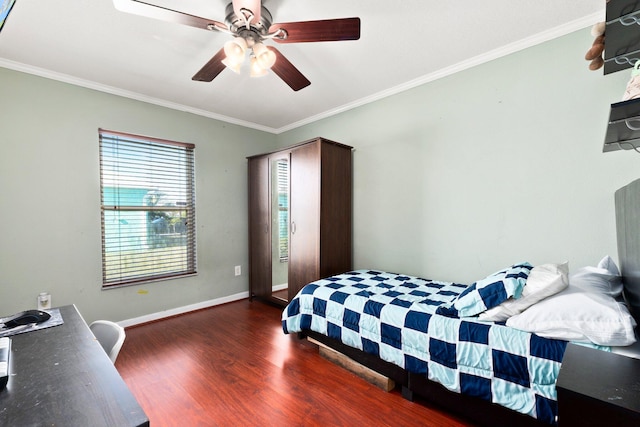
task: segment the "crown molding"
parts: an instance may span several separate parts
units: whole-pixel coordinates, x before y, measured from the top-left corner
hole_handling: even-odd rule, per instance
[[[229,123],[270,133],[276,133],[275,129],[268,127],[222,115],[180,104],[122,89],[110,86],[41,68],[21,63],[0,58],[0,67],[9,69],[57,81],[102,92],[135,100],[171,109],[194,114]]]

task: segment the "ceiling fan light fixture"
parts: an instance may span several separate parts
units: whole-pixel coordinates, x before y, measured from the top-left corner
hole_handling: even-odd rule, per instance
[[[231,61],[235,63],[240,63],[244,60],[245,52],[248,47],[247,43],[245,39],[241,37],[235,37],[235,38],[225,43],[224,47],[224,51],[227,58]]]
[[[237,62],[235,62],[231,60],[227,57],[221,61],[225,66],[233,71],[238,74],[240,74],[241,67],[243,61]]]
[[[145,0],[113,0],[116,9],[125,12],[212,31],[217,31],[232,35],[236,38],[228,42],[191,78],[195,81],[210,82],[226,68],[230,68],[238,74],[246,56],[246,51],[250,50],[250,67],[252,76],[264,75],[270,69],[292,89],[297,91],[308,86],[310,82],[282,53],[273,46],[266,47],[261,43],[266,40],[273,40],[279,43],[298,43],[355,40],[360,39],[360,17],[289,22],[274,24],[271,13],[262,4],[265,0],[233,0],[229,1],[225,9],[225,20],[221,22],[175,10],[162,6],[149,3]]]
[[[256,43],[253,47],[253,51],[256,60],[260,67],[266,70],[271,68],[275,64],[276,58],[275,53],[270,50],[262,43]]]
[[[256,57],[252,55],[250,61],[251,61],[250,72],[250,77],[260,77],[265,76],[268,72],[267,73],[267,68],[263,68]]]

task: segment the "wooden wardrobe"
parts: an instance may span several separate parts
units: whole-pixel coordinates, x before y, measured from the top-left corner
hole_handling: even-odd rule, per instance
[[[321,138],[316,138],[279,151],[248,157],[249,211],[249,274],[250,296],[272,301],[284,306],[306,284],[318,279],[352,270],[352,147]]]

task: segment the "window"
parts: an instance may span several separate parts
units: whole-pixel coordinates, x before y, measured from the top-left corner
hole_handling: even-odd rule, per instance
[[[194,163],[194,145],[174,142],[99,129],[101,188],[103,288],[119,286],[196,274]]]

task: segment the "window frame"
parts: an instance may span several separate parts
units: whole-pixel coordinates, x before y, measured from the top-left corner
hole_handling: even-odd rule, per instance
[[[109,130],[99,128],[101,237],[102,245],[102,290],[191,276],[197,274],[195,179],[195,145],[191,144]],[[154,188],[156,174],[168,171],[179,178],[176,184],[168,184],[172,190],[179,189],[184,199],[162,206],[147,204],[155,191],[163,192]],[[150,177],[146,194],[136,203],[119,202],[128,198],[119,196],[121,191],[134,189],[127,182],[131,175],[115,173],[109,167],[125,169],[132,174],[148,173]],[[136,214],[138,219],[143,218],[131,232],[113,231],[114,227],[107,227],[105,217],[110,215],[113,219]],[[174,232],[171,236],[150,231],[151,218],[177,219],[173,225]],[[148,155],[165,155],[169,162],[131,160],[134,152],[138,149]],[[113,258],[135,259],[136,268],[123,267],[124,262],[115,261],[117,268],[109,268],[108,264],[114,263]],[[159,236],[164,236],[164,249],[151,243]],[[114,150],[117,145],[127,154],[115,154],[107,153],[109,149]],[[124,243],[136,236],[140,241],[133,250],[130,243]],[[167,249],[168,246],[181,248],[184,239],[184,249]],[[141,167],[131,166],[132,163],[140,163]],[[176,225],[181,233],[175,233]],[[140,233],[144,234],[143,244]],[[114,195],[110,196],[107,187]],[[162,266],[157,267],[156,261]]]

